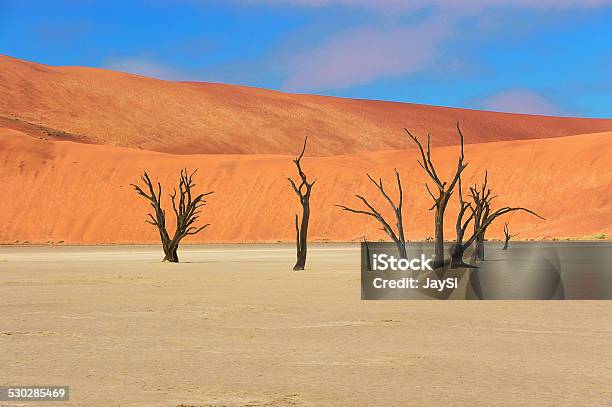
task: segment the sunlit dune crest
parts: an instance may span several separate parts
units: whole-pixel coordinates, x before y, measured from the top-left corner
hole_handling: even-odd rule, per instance
[[[455,122],[460,121],[470,143],[556,137],[605,131],[612,131],[612,120],[565,118],[497,113],[400,103],[292,94],[263,89],[222,84],[173,82],[99,69],[75,67],[53,67],[0,56],[0,127],[9,127],[37,136],[41,134],[54,139],[118,146],[179,154],[293,154],[304,136],[308,136],[311,144],[307,155],[322,156],[415,148],[401,130],[404,126],[421,135],[432,132],[434,146],[457,145]]]

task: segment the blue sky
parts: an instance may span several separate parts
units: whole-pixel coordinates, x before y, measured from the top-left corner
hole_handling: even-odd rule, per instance
[[[76,65],[106,68],[172,80],[193,80],[241,84],[296,92],[527,113],[591,117],[612,117],[612,0],[324,0],[128,1],[0,1],[0,54],[52,65]]]

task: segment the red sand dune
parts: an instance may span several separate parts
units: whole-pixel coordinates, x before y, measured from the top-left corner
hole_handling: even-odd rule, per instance
[[[215,191],[204,214],[204,221],[213,223],[208,230],[185,241],[216,242],[288,241],[293,239],[293,215],[299,204],[285,177],[295,175],[290,156],[272,155],[175,155],[115,147],[35,139],[15,130],[3,129],[0,133],[0,190],[3,194],[0,204],[0,242],[9,243],[21,242],[112,243],[158,242],[155,228],[143,222],[149,207],[129,186],[146,168],[154,179],[160,179],[166,192],[175,185],[180,167],[199,168],[197,179],[199,188]],[[550,236],[579,236],[612,232],[612,132],[550,139],[473,144],[465,146],[468,165],[463,185],[480,180],[486,167],[498,195],[497,204],[527,206],[547,218],[545,222],[523,214],[508,215],[512,230],[524,238]],[[423,239],[433,234],[432,215],[427,209],[431,203],[425,190],[423,173],[416,163],[416,151],[406,150],[328,157],[305,158],[304,167],[307,173],[319,179],[313,190],[311,236],[314,241],[348,241],[366,235],[372,240],[385,237],[375,221],[341,211],[332,204],[339,203],[358,205],[353,193],[364,193],[380,208],[386,207],[365,176],[365,172],[384,177],[388,186],[393,187],[393,168],[397,167],[402,174],[406,196],[406,228],[409,239]],[[434,148],[433,159],[440,164],[439,174],[449,174],[456,164],[457,146]],[[447,219],[447,237],[452,238],[454,205]],[[491,237],[500,237],[502,221],[492,228]]]
[[[406,126],[421,135],[431,130],[434,145],[452,145],[457,143],[455,123],[460,121],[470,143],[523,139],[546,138],[607,131],[612,131],[612,120],[564,118],[497,113],[399,103],[291,94],[262,89],[221,84],[172,82],[98,69],[75,67],[53,67],[0,56],[0,127],[13,128],[35,136],[182,154],[294,154],[305,135],[312,140],[308,155],[323,156],[398,149],[415,148],[401,130]]]
[[[215,191],[204,217],[213,226],[190,241],[213,242],[289,241],[293,239],[293,217],[298,205],[285,177],[295,174],[291,161],[306,134],[311,138],[304,165],[308,173],[319,178],[312,196],[312,240],[347,241],[366,235],[372,240],[385,237],[374,221],[340,211],[333,203],[357,205],[353,193],[364,193],[382,208],[386,207],[364,175],[366,171],[385,178],[391,187],[394,166],[401,170],[406,194],[406,226],[409,239],[422,239],[432,235],[432,216],[423,174],[416,163],[416,150],[401,129],[406,126],[422,136],[431,129],[435,158],[443,172],[451,172],[456,164],[456,121],[460,121],[466,137],[469,165],[463,185],[480,180],[486,167],[499,196],[498,204],[527,206],[548,218],[542,222],[522,213],[508,216],[521,238],[551,236],[561,237],[609,233],[612,229],[610,189],[612,166],[604,157],[612,157],[612,120],[563,118],[496,113],[409,104],[300,95],[232,85],[172,82],[98,69],[71,67],[52,67],[0,56],[0,191],[7,195],[0,202],[0,242],[128,243],[157,241],[156,231],[144,222],[148,205],[129,188],[145,168],[162,181],[167,191],[175,185],[180,167],[199,168],[199,185]],[[452,238],[454,207],[449,209],[447,238]],[[501,222],[494,227],[490,236],[499,236]]]

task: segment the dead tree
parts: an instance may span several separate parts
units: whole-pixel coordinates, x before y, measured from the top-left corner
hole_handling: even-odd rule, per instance
[[[354,195],[362,201],[369,210],[358,210],[342,205],[334,205],[348,212],[370,216],[376,219],[382,226],[381,230],[385,231],[387,235],[391,238],[397,247],[401,258],[406,258],[407,256],[403,223],[403,193],[400,176],[396,168],[394,169],[396,177],[397,186],[399,195],[397,204],[393,201],[384,188],[382,178],[377,181],[368,174],[366,174],[368,178],[376,187],[391,207],[394,213],[396,226],[397,231],[394,231],[389,222],[387,222],[380,212],[371,205],[366,198],[358,194]]]
[[[171,238],[166,226],[166,213],[161,204],[162,188],[161,183],[157,182],[157,192],[146,170],[141,178],[146,187],[147,192],[139,186],[135,184],[129,184],[135,189],[138,194],[147,199],[154,210],[154,215],[149,212],[146,222],[154,226],[158,229],[165,255],[162,261],[179,262],[177,251],[181,240],[187,236],[196,234],[206,228],[210,224],[206,224],[200,227],[196,227],[195,223],[199,217],[202,208],[207,202],[205,197],[212,194],[212,191],[194,196],[192,190],[196,185],[193,181],[193,177],[198,169],[189,174],[186,169],[182,169],[180,175],[178,198],[176,187],[170,196],[172,201],[173,210],[176,218],[176,230]]]
[[[456,241],[450,246],[451,262],[451,268],[464,267],[471,267],[471,265],[464,263],[462,256],[458,259],[455,258],[457,253],[462,253],[470,246],[464,247],[464,237],[470,223],[474,218],[476,212],[472,206],[471,203],[464,201],[462,192],[461,177],[458,182],[459,211],[457,217],[455,228],[456,228]]]
[[[300,184],[298,188],[297,184],[290,177],[288,179],[299,199],[302,207],[302,212],[301,225],[298,224],[298,214],[295,215],[296,242],[297,252],[297,260],[292,270],[304,270],[306,262],[307,250],[307,236],[310,213],[310,206],[309,202],[312,188],[316,181],[316,179],[311,182],[308,182],[307,177],[301,167],[301,160],[304,154],[307,143],[307,136],[304,141],[303,148],[299,156],[295,159],[293,161],[297,169],[300,180]]]
[[[475,247],[473,252],[472,261],[479,260],[484,260],[485,250],[484,244],[486,231],[486,228],[479,232],[483,219],[489,216],[491,208],[491,201],[497,196],[492,196],[492,191],[488,186],[488,171],[485,171],[485,176],[482,184],[479,188],[476,184],[472,187],[470,187],[470,195],[474,205],[474,220],[473,229],[476,236],[475,243]]]
[[[505,242],[503,247],[502,250],[507,250],[509,246],[509,241],[514,237],[518,235],[516,234],[512,235],[509,231],[509,223],[507,222],[505,222],[504,226],[504,230]]]
[[[434,195],[426,182],[426,188],[434,203],[430,210],[435,209],[435,251],[434,268],[444,267],[444,216],[447,205],[453,193],[455,187],[462,173],[467,166],[467,163],[464,164],[464,137],[457,122],[457,129],[460,140],[460,145],[461,149],[456,171],[450,183],[441,180],[436,172],[435,167],[431,159],[430,138],[430,133],[427,137],[427,150],[426,154],[418,138],[407,129],[404,130],[418,146],[421,156],[421,160],[416,160],[436,186],[438,191],[436,195]]]
[[[476,240],[479,235],[483,235],[486,230],[493,222],[497,218],[510,212],[519,211],[524,211],[537,217],[544,220],[545,219],[533,211],[522,207],[504,207],[491,212],[491,201],[496,197],[491,195],[491,190],[487,189],[483,199],[477,200],[473,199],[472,205],[470,206],[474,220],[477,213],[481,213],[481,219],[478,227],[474,229],[473,233],[467,240],[461,239],[461,244],[458,242],[451,247],[451,268],[456,268],[469,266],[463,260],[463,256],[465,252]],[[460,218],[464,215],[460,212],[457,223],[459,224]],[[464,225],[467,230],[467,224],[461,224],[463,228]]]

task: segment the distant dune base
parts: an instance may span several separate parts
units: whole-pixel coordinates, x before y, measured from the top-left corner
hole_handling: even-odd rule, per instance
[[[202,233],[185,240],[193,242],[268,242],[294,240],[293,216],[300,207],[286,178],[293,175],[292,156],[272,155],[174,155],[116,147],[36,139],[15,130],[0,130],[0,189],[6,195],[0,202],[0,243],[57,243],[74,244],[157,243],[157,230],[144,222],[149,206],[129,187],[145,169],[165,187],[165,196],[176,184],[180,167],[197,168],[198,190],[215,190],[202,218],[212,225]],[[464,186],[480,181],[486,169],[497,194],[496,205],[521,205],[536,211],[547,219],[542,221],[528,215],[518,213],[507,216],[513,232],[524,238],[584,236],[612,231],[612,161],[612,132],[550,139],[489,143],[466,146],[466,158],[469,163],[464,179]],[[303,164],[308,175],[319,178],[312,192],[312,212],[310,236],[313,241],[354,241],[365,235],[370,240],[387,239],[373,219],[343,212],[332,205],[340,203],[359,207],[355,193],[363,194],[387,214],[389,208],[366,178],[365,172],[384,179],[394,196],[393,167],[400,171],[404,185],[407,238],[424,239],[433,234],[431,199],[426,193],[423,172],[416,163],[417,157],[415,150],[406,150],[328,157],[305,157]],[[449,175],[456,164],[457,146],[435,148],[432,155],[442,177]],[[452,240],[457,201],[453,197],[446,221],[446,236]],[[490,238],[500,238],[503,219],[491,227]]]

